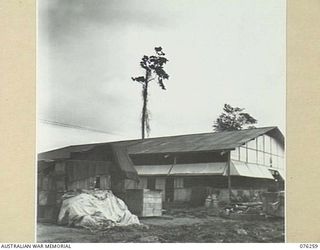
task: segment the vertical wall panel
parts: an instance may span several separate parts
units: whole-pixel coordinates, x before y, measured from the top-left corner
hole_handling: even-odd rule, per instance
[[[280,145],[278,148],[278,154],[283,157],[284,157],[284,150]]]
[[[248,157],[248,162],[253,163],[257,163],[257,155],[255,150],[251,149],[247,149]]]
[[[279,158],[279,166],[278,164],[279,169],[282,169],[283,170],[285,166],[284,165],[284,158],[280,157]]]
[[[257,146],[257,150],[262,151],[264,150],[264,147],[263,142],[264,144],[263,136],[259,136],[257,139],[257,143],[258,141]]]
[[[175,177],[174,180],[174,188],[183,188],[183,177]]]
[[[265,135],[265,152],[270,153],[271,153],[271,138],[267,135]]]
[[[277,144],[275,140],[276,139],[271,138],[271,153],[277,155]]]
[[[264,165],[264,152],[262,152],[258,151],[258,156],[257,163],[261,165]]]
[[[246,148],[242,147],[240,147],[240,160],[244,162],[248,161],[247,160],[247,152]]]
[[[238,146],[236,149],[231,151],[231,159],[234,160],[240,160],[240,149]]]

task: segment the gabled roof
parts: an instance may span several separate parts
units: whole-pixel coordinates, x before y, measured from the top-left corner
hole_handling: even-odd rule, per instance
[[[116,142],[100,143],[70,146],[45,152],[38,154],[38,161],[53,160],[69,159],[72,153],[86,152],[90,150],[108,145],[111,149],[114,156],[115,162],[125,175],[130,178],[135,176],[136,173],[129,155],[137,155],[163,153],[178,153],[195,152],[231,150],[263,134],[267,134],[277,139],[284,148],[284,138],[278,127],[265,127],[263,128],[256,128],[234,131],[215,132],[207,133],[172,136],[134,140]]]
[[[128,154],[143,154],[166,153],[194,152],[201,151],[212,151],[231,150],[263,134],[270,134],[270,136],[276,137],[283,146],[284,142],[284,137],[278,129],[277,127],[266,127],[262,128],[257,128],[234,131],[214,132],[210,133],[196,134],[185,135],[165,137],[153,138],[142,140],[140,142],[128,147]]]
[[[71,154],[71,153],[78,152],[84,152],[88,151],[98,145],[100,144],[86,144],[84,145],[77,145],[69,146],[52,150],[44,152],[38,154],[38,161],[43,160],[51,160],[66,159],[70,158]]]
[[[209,151],[231,150],[263,134],[268,134],[277,139],[284,148],[284,138],[278,127],[264,127],[262,128],[256,128],[233,131],[216,132],[196,134],[192,134],[172,136],[149,138],[142,140],[141,139],[115,142],[99,143],[81,145],[77,145],[65,147],[41,153],[38,154],[38,160],[49,160],[66,159],[70,158],[71,153],[78,152],[85,152],[99,146],[108,145],[121,145],[121,147],[126,147],[128,154],[142,154],[161,153],[186,152]]]

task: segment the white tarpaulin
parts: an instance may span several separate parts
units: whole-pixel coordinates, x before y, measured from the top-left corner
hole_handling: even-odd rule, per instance
[[[84,191],[84,192],[68,198],[70,196],[66,195],[61,207],[58,219],[58,224],[62,225],[77,226],[92,229],[96,229],[100,230],[112,227],[113,226],[124,226],[134,224],[140,224],[137,216],[130,213],[125,203],[120,199],[113,195],[112,191],[106,190],[100,190],[96,191]]]

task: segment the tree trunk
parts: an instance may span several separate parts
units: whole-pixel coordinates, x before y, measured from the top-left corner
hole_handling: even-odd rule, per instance
[[[146,138],[145,137],[146,120],[147,103],[147,86],[144,86],[142,91],[143,101],[142,115],[141,122],[142,135],[142,139]]]
[[[148,87],[149,75],[150,75],[147,70],[145,80],[145,85],[144,83],[142,93],[143,101],[142,116],[141,120],[142,138],[143,139],[145,138],[146,122],[147,103],[148,99]]]

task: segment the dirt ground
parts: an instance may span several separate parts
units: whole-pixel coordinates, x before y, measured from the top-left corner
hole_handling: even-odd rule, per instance
[[[181,209],[171,210],[162,217],[140,219],[142,226],[135,225],[124,227],[115,227],[104,231],[92,232],[86,229],[65,227],[52,224],[38,223],[37,228],[37,242],[49,242],[78,243],[82,242],[103,243],[128,242],[162,242],[166,243],[181,242],[194,242],[198,243],[205,242],[217,243],[228,242],[233,242],[237,243],[246,242],[284,242],[284,221],[281,219],[270,218],[265,220],[236,220],[221,218],[211,211],[201,208],[194,209]]]

